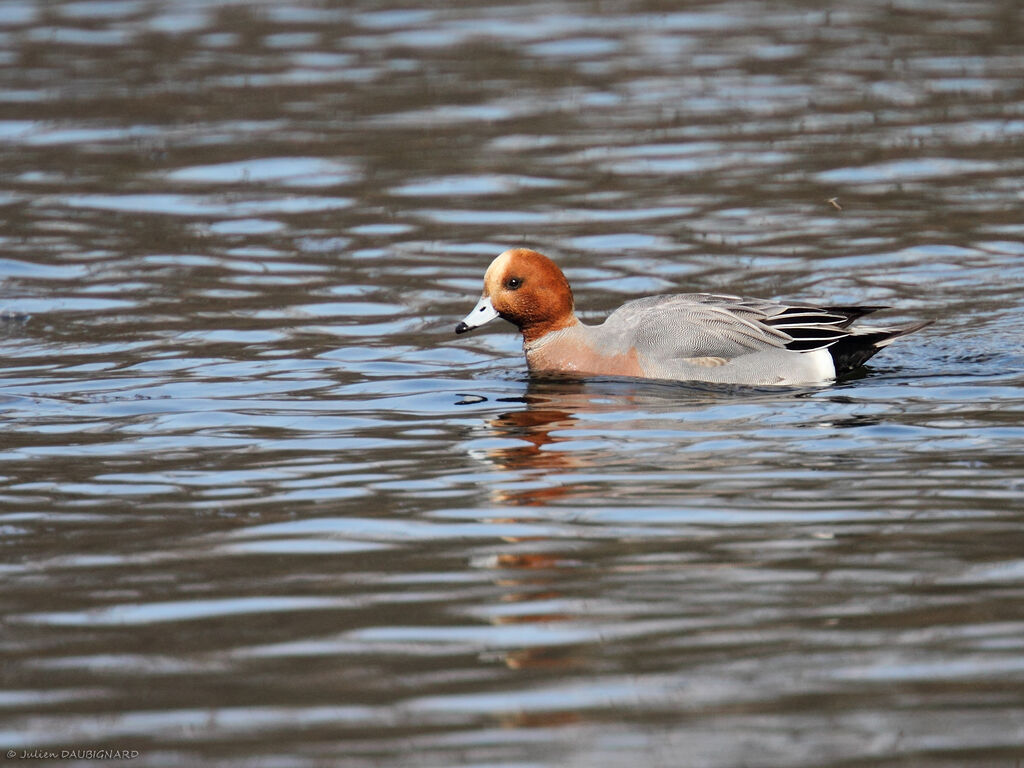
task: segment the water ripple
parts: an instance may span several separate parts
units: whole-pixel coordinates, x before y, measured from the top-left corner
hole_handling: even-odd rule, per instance
[[[0,738],[10,749],[137,746],[139,765],[617,765],[794,766],[1002,765],[1021,750],[1021,470],[1024,366],[1020,201],[1021,57],[1016,10],[993,0],[811,7],[739,1],[678,10],[633,3],[398,6],[57,0],[5,3],[0,14],[0,140],[0,209],[0,490],[6,723]],[[513,245],[541,248],[566,268],[580,316],[592,323],[639,294],[704,291],[889,307],[879,323],[936,322],[878,354],[863,373],[828,388],[748,390],[645,381],[529,377],[516,331],[502,320],[460,337],[452,329],[476,301],[489,260]]]

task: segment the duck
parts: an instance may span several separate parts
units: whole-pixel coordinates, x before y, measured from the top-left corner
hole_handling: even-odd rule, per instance
[[[590,377],[619,377],[756,386],[826,385],[853,372],[895,340],[930,325],[930,319],[901,327],[853,326],[861,318],[887,306],[820,306],[710,293],[655,295],[628,301],[597,325],[584,324],[576,316],[572,287],[560,268],[549,257],[528,248],[513,248],[500,253],[485,271],[482,295],[476,305],[454,329],[460,335],[502,317],[520,330],[527,365],[531,374],[568,374]]]

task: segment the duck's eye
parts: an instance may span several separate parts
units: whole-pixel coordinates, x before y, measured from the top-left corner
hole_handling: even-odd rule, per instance
[[[515,290],[519,288],[522,284],[522,279],[517,277],[513,277],[506,280],[505,284],[505,288],[511,290]]]

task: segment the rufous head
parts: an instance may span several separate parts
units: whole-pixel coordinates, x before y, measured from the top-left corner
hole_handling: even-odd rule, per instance
[[[525,340],[529,342],[555,330],[559,330],[575,322],[573,296],[568,282],[561,270],[547,257],[535,251],[516,247],[501,253],[490,265],[485,273],[482,297],[476,306],[456,328],[456,333],[462,333],[482,325],[498,316],[509,321],[522,331]]]

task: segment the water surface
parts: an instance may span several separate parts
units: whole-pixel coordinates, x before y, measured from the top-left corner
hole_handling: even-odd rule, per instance
[[[3,592],[0,750],[138,749],[135,766],[1012,766],[1024,757],[1024,353],[1019,322],[1024,310],[1024,27],[1017,2],[696,3],[681,8],[656,2],[398,4],[123,2],[0,2],[0,516]],[[595,322],[628,298],[667,291],[712,291],[892,308],[888,322],[936,321],[875,358],[865,373],[830,388],[741,391],[666,383],[528,378],[515,333],[501,322],[459,338],[451,330],[476,301],[489,259],[516,244],[544,250],[566,269],[584,319]]]

